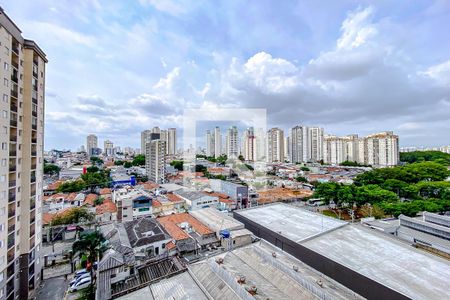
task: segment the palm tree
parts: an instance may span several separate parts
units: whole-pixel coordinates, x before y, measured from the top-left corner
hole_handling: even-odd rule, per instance
[[[106,250],[106,246],[104,245],[105,239],[101,233],[97,231],[94,231],[90,233],[82,234],[78,240],[74,242],[72,248],[74,257],[78,253],[81,257],[83,254],[87,256],[87,261],[91,266],[90,272],[93,279],[93,284],[94,282],[93,269],[93,265],[98,259],[99,261],[101,257]]]

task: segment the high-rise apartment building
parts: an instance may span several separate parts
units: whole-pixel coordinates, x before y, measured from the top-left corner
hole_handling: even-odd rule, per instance
[[[156,139],[146,143],[146,150],[145,154],[146,166],[146,173],[149,180],[160,184],[165,183],[166,179],[166,162],[165,158],[166,154],[166,142],[160,139]]]
[[[239,149],[238,130],[236,126],[233,126],[227,130],[226,141],[226,154],[228,158],[234,158],[234,159],[238,158],[239,154]]]
[[[168,155],[172,155],[172,156],[176,154],[176,138],[177,140],[176,132],[176,128],[168,128],[167,131],[167,149],[166,151]]]
[[[91,134],[87,136],[87,140],[86,145],[87,154],[90,156],[91,155],[95,155],[95,153],[94,153],[98,147],[98,139],[96,135],[92,134]]]
[[[291,145],[290,154],[290,162],[293,163],[307,162],[310,156],[309,135],[309,131],[308,127],[299,125],[294,127],[290,130],[290,147]]]
[[[206,133],[206,156],[210,157],[214,156],[215,147],[214,144],[214,136],[215,135],[211,134],[210,130],[207,130]]]
[[[365,137],[360,138],[356,135],[349,135],[344,137],[330,136],[325,136],[323,149],[324,155],[324,163],[339,164],[345,161],[354,161],[366,165],[370,165],[377,167],[396,166],[399,162],[399,143],[398,136],[393,134],[393,132],[389,131],[369,135]]]
[[[151,130],[145,130],[141,132],[141,153],[144,154],[145,154],[146,144],[147,140],[150,140]]]
[[[41,237],[41,208],[43,180],[43,160],[45,81],[46,55],[35,42],[23,38],[20,30],[0,7],[0,59],[1,67],[0,75],[3,79],[0,84],[0,240],[0,299],[26,299],[33,296],[33,292],[40,282],[40,273],[43,263],[40,259]]]
[[[291,145],[290,136],[286,136],[284,140],[284,156],[286,160],[290,160],[290,152],[291,148],[290,143]]]
[[[282,130],[278,128],[271,128],[267,133],[267,162],[271,163],[272,162],[284,162],[284,135],[283,130]]]
[[[255,134],[254,129],[252,126],[244,131],[242,142],[242,154],[245,160],[248,161],[256,161],[257,159],[256,138]]]
[[[214,132],[214,154],[215,158],[217,158],[222,155],[223,151],[222,150],[222,138],[221,134],[220,129],[219,127],[215,127]]]
[[[317,162],[323,159],[323,150],[324,132],[323,128],[317,127],[309,127],[308,130],[308,144],[309,152],[308,161]]]
[[[104,154],[107,156],[113,156],[114,154],[114,146],[113,142],[109,140],[105,140],[104,143]]]

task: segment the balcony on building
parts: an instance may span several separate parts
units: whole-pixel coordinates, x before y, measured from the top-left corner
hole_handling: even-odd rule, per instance
[[[37,147],[36,145],[32,145],[31,148],[31,156],[36,156],[37,154]]]
[[[38,98],[37,91],[33,89],[32,92],[32,101],[35,105],[36,104],[38,103],[37,96]]]
[[[12,53],[13,53],[17,55],[19,55],[19,49],[20,45],[18,41],[15,39],[13,39],[12,44],[12,49],[11,47]]]
[[[37,119],[36,117],[32,117],[32,128],[33,130],[37,130]]]
[[[13,233],[11,232],[15,231],[15,220],[11,219],[8,222],[8,234]]]
[[[30,197],[31,197],[33,198],[29,201],[34,201],[34,198],[36,194],[36,188],[35,184],[31,184],[30,191]]]
[[[36,202],[35,199],[31,199],[30,202],[30,210],[34,210],[36,206]]]
[[[13,68],[11,74],[11,80],[16,83],[18,83],[18,70]]]
[[[12,82],[10,94],[11,94],[11,97],[15,97],[16,99],[18,97],[19,89],[17,83]]]
[[[7,249],[9,249],[15,246],[15,232],[12,232],[12,233],[8,235],[7,242]]]
[[[11,157],[15,157],[17,154],[15,146],[15,144],[10,144],[10,148],[9,155]]]
[[[17,166],[16,164],[16,160],[17,159],[13,158],[9,160],[9,171],[12,172],[16,171]]]
[[[30,249],[34,248],[35,246],[35,237],[34,236],[28,241],[30,241]],[[34,235],[34,231],[33,234]]]
[[[10,278],[12,279],[8,281],[6,288],[6,296],[8,296],[13,293],[15,289],[15,284],[14,286],[15,281],[14,278]],[[14,269],[12,272],[12,275],[14,275]],[[7,273],[10,274],[9,272]],[[10,277],[9,275],[8,278]],[[9,271],[9,267],[8,270]]]
[[[14,262],[15,256],[15,249],[10,249],[7,253],[7,264],[10,264],[13,260]],[[14,264],[12,264],[13,272],[14,275]],[[10,277],[9,275],[8,278]],[[9,267],[8,268],[9,270]]]
[[[34,131],[32,132],[31,141],[34,145],[35,144],[37,143],[37,133]]]
[[[15,217],[16,212],[15,207],[15,203],[10,203],[8,207],[8,218]]]
[[[31,173],[30,180],[31,183],[35,183],[36,181],[36,171],[32,171]]]
[[[16,200],[16,196],[15,189],[10,189],[9,193],[8,194],[8,202],[10,203],[15,201]]]
[[[14,127],[17,127],[17,119],[18,121],[17,113],[11,112],[10,115],[10,125]]]
[[[33,222],[30,226],[30,238],[34,237],[35,233],[35,225]],[[30,248],[32,248],[31,246]]]
[[[35,217],[35,211],[32,211],[30,214],[30,224],[32,224],[33,228],[34,231],[34,223],[36,218]]]
[[[11,98],[10,110],[17,113],[18,109],[17,99],[13,98]]]

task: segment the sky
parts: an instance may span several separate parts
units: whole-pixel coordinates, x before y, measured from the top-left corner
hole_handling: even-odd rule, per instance
[[[140,147],[140,131],[157,126],[162,128],[176,127],[182,132],[184,108],[208,108],[213,112],[215,108],[262,108],[267,110],[268,127],[279,127],[286,130],[297,125],[322,126],[328,134],[345,135],[355,133],[361,135],[390,130],[400,135],[400,146],[437,146],[450,144],[450,1],[443,0],[389,1],[334,1],[274,1],[258,0],[248,1],[126,0],[9,0],[0,2],[5,11],[21,29],[25,38],[35,40],[48,56],[46,92],[45,149],[76,149],[85,142],[86,136],[91,133],[97,134],[101,147],[104,139],[111,139],[116,145]]]

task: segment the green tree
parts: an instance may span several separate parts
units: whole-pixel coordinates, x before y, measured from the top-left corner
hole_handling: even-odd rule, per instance
[[[56,215],[51,222],[51,226],[62,225],[77,224],[79,223],[91,221],[93,220],[95,216],[94,214],[89,212],[86,208],[82,207],[73,207],[62,213]]]
[[[205,165],[197,164],[195,167],[195,172],[203,172],[203,173],[207,172],[207,167],[203,166]]]
[[[184,164],[183,160],[174,160],[169,164],[172,166],[176,169],[180,171],[184,170],[183,169],[183,162]]]
[[[306,182],[304,183],[308,182],[307,178],[302,176],[299,176],[295,178],[297,182]]]
[[[109,182],[109,178],[106,172],[99,172],[95,173],[86,173],[81,175],[81,179],[83,180],[87,187],[90,187],[92,193],[97,187],[104,188],[102,187],[107,187]]]
[[[95,165],[102,165],[104,163],[103,160],[98,157],[94,156],[93,155],[90,159],[91,163]]]
[[[59,174],[60,169],[61,168],[57,166],[58,165],[44,163],[44,174],[51,175],[55,175]]]
[[[132,162],[125,161],[127,162],[124,162],[123,166],[126,168],[130,168],[134,165],[133,164]]]
[[[113,163],[116,165],[123,165],[124,163],[124,161],[120,160],[118,160]]]
[[[92,266],[95,262],[100,260],[106,250],[105,241],[106,241],[103,235],[98,231],[87,233],[81,235],[79,240],[75,241],[72,246],[72,248],[74,255],[79,254],[80,258],[85,254],[88,262],[90,266],[89,270],[93,279],[92,286],[95,281],[95,276],[94,278],[95,273]]]
[[[450,182],[446,181],[436,181],[432,182],[426,181],[421,181],[415,185],[416,188],[421,197],[427,198],[450,199]]]
[[[145,165],[145,155],[141,154],[137,155],[136,155],[133,160],[132,163],[133,166],[141,166]]]
[[[63,182],[57,189],[57,192],[64,193],[78,192],[83,190],[86,189],[86,184],[83,180],[79,179],[78,180],[70,181]]]
[[[99,171],[99,168],[98,167],[93,165],[94,166],[87,167],[86,170],[88,173],[95,173]]]
[[[403,162],[413,163],[417,162],[430,161],[438,162],[438,163],[446,165],[450,165],[450,154],[439,151],[416,151],[412,152],[404,152],[400,153],[400,160]]]
[[[309,171],[311,170],[307,167],[304,166],[300,168],[302,171]]]

